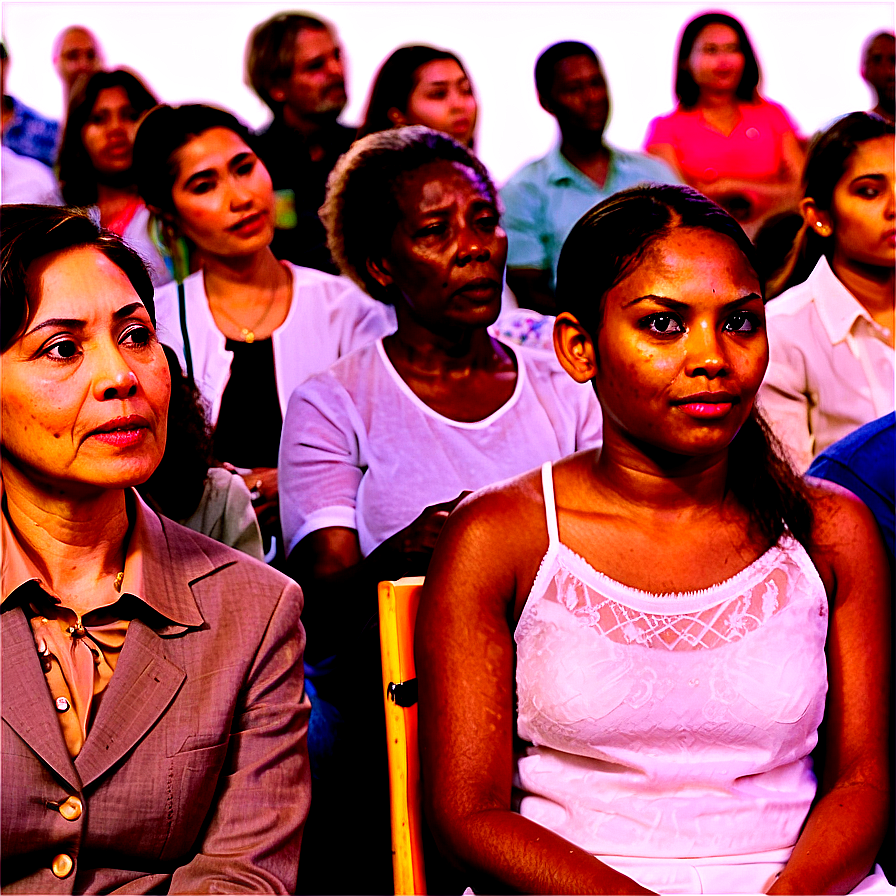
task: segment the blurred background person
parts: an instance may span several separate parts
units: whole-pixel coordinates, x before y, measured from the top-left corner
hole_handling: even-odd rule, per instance
[[[784,108],[763,98],[759,92],[761,74],[755,51],[740,21],[726,14],[714,11],[696,17],[686,25],[679,40],[675,85],[678,106],[674,111],[651,121],[645,140],[645,150],[671,164],[683,180],[723,206],[740,222],[751,239],[766,219],[796,207],[804,154],[796,125]]]
[[[385,60],[374,78],[363,122],[358,131],[358,138],[389,128],[410,125],[422,125],[447,134],[472,149],[477,120],[478,108],[472,84],[464,66],[456,55],[448,51],[424,45],[411,45],[398,48]]]
[[[535,81],[539,104],[556,119],[560,134],[559,142],[546,156],[524,166],[511,177],[500,193],[505,206],[504,224],[509,240],[507,282],[520,307],[551,314],[557,264],[564,240],[582,214],[612,193],[645,182],[677,182],[677,177],[665,163],[641,154],[619,150],[605,143],[604,134],[610,112],[609,90],[601,64],[593,48],[580,42],[566,41],[548,47],[540,56],[535,67]]]
[[[894,174],[894,125],[874,113],[856,112],[842,118],[812,140],[803,179],[805,192],[800,207],[804,221],[784,268],[769,284],[770,301],[766,312],[771,362],[758,398],[769,422],[800,471],[806,470],[815,455],[860,426],[894,410],[894,286],[896,279],[896,178]]]
[[[871,36],[863,47],[861,69],[861,75],[874,94],[875,104],[872,111],[893,122],[896,103],[896,37],[892,31],[883,31]]]
[[[317,213],[324,199],[327,178],[337,159],[352,144],[356,131],[339,123],[339,117],[347,102],[343,54],[335,28],[324,20],[302,13],[281,13],[255,27],[248,40],[245,63],[246,81],[273,113],[273,121],[258,132],[255,147],[271,177],[276,195],[276,230],[273,250],[278,258],[333,273],[338,272],[326,248],[326,235]]]
[[[74,87],[81,78],[102,70],[104,66],[104,54],[98,41],[90,30],[81,25],[73,25],[64,29],[56,38],[53,45],[52,58],[53,64],[62,84],[64,109],[68,107]]]
[[[157,104],[157,99],[136,75],[123,68],[108,72],[102,71],[86,76],[79,81],[70,102],[59,154],[58,173],[62,194],[69,206],[96,207],[101,225],[119,235],[147,261],[155,285],[171,280],[171,273],[150,233],[150,213],[138,194],[133,166],[133,149],[138,124],[142,115]]]
[[[200,390],[212,425],[214,457],[239,469],[253,496],[267,546],[280,541],[277,465],[282,423],[290,393],[308,377],[328,367],[343,354],[394,329],[394,316],[346,279],[278,260],[270,247],[274,233],[274,194],[269,174],[253,149],[253,138],[241,122],[225,110],[194,104],[177,107],[159,106],[140,123],[135,149],[135,176],[142,198],[161,222],[166,243],[176,255],[177,243],[185,241],[197,269],[181,283],[171,282],[160,289],[156,298],[161,339],[175,349],[183,369]]]
[[[48,119],[6,92],[7,77],[11,61],[5,41],[0,41],[0,101],[2,144],[21,156],[35,159],[52,169],[55,162],[59,137],[59,124]]]

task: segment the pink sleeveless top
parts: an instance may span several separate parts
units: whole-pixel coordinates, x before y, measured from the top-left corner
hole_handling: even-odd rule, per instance
[[[824,650],[829,608],[823,583],[804,548],[789,535],[734,577],[698,592],[657,595],[628,587],[600,573],[559,541],[550,463],[541,469],[550,543],[516,629],[519,736],[530,744],[516,766],[520,813],[596,855],[653,859],[731,857],[770,853],[783,864],[797,838],[817,789],[810,758],[823,712],[827,685]]]

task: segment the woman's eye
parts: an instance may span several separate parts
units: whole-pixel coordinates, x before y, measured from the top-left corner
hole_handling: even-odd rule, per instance
[[[194,183],[190,189],[190,192],[195,195],[201,195],[209,192],[214,189],[214,183],[211,181],[201,181]]]
[[[478,226],[492,232],[497,228],[499,221],[498,216],[493,214],[485,215],[477,219]]]
[[[437,222],[423,226],[418,232],[418,235],[423,236],[442,236],[447,230],[447,225],[443,222]]]
[[[44,356],[56,361],[67,361],[74,357],[78,354],[78,345],[74,340],[66,338],[54,342],[47,346],[43,352]]]
[[[681,321],[676,315],[668,313],[657,313],[646,316],[641,322],[642,327],[657,333],[667,335],[681,333],[684,329]]]
[[[880,192],[876,186],[870,185],[866,185],[858,187],[857,193],[860,197],[872,199],[877,197]]]
[[[443,100],[447,98],[447,91],[444,89],[437,89],[439,90],[430,91],[427,95],[427,99],[437,101]]]
[[[153,331],[148,327],[142,324],[137,324],[124,332],[121,338],[121,343],[129,343],[138,347],[143,347],[149,344],[153,340],[154,336]]]
[[[740,311],[732,314],[726,322],[725,327],[729,332],[748,333],[756,332],[760,326],[759,316],[752,312]]]
[[[251,174],[255,166],[254,160],[252,161],[248,161],[241,164],[236,168],[236,173],[241,176],[247,176]]]

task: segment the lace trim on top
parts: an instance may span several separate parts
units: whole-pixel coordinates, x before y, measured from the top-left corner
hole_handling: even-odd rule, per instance
[[[785,606],[788,600],[788,569],[794,565],[806,573],[806,564],[798,562],[802,547],[789,533],[744,569],[720,583],[698,591],[656,594],[628,586],[599,571],[559,540],[550,468],[548,464],[543,478],[550,545],[542,561],[514,635],[518,641],[525,631],[540,597],[547,602],[560,605],[576,619],[580,626],[597,630],[611,641],[669,650],[685,650],[716,647],[739,640],[762,625]]]

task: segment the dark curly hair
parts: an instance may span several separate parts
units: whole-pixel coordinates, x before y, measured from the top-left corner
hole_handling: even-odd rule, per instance
[[[375,298],[390,305],[392,301],[390,291],[377,282],[367,269],[367,260],[381,260],[389,254],[391,240],[402,214],[397,198],[400,181],[406,175],[437,160],[458,163],[474,172],[489,200],[499,207],[498,192],[485,166],[470,150],[447,135],[422,126],[409,126],[373,133],[356,142],[338,161],[328,179],[326,199],[319,213],[327,231],[329,249],[340,270]]]
[[[691,187],[672,185],[644,185],[617,193],[590,210],[576,224],[563,246],[558,265],[556,299],[558,313],[565,311],[575,316],[595,341],[602,324],[606,294],[636,266],[653,245],[680,227],[711,230],[731,239],[756,271],[755,249],[738,223],[722,208]],[[805,545],[810,545],[813,515],[806,485],[789,464],[781,446],[755,406],[730,445],[727,488],[748,511],[756,531],[770,544],[776,543],[787,528]]]

